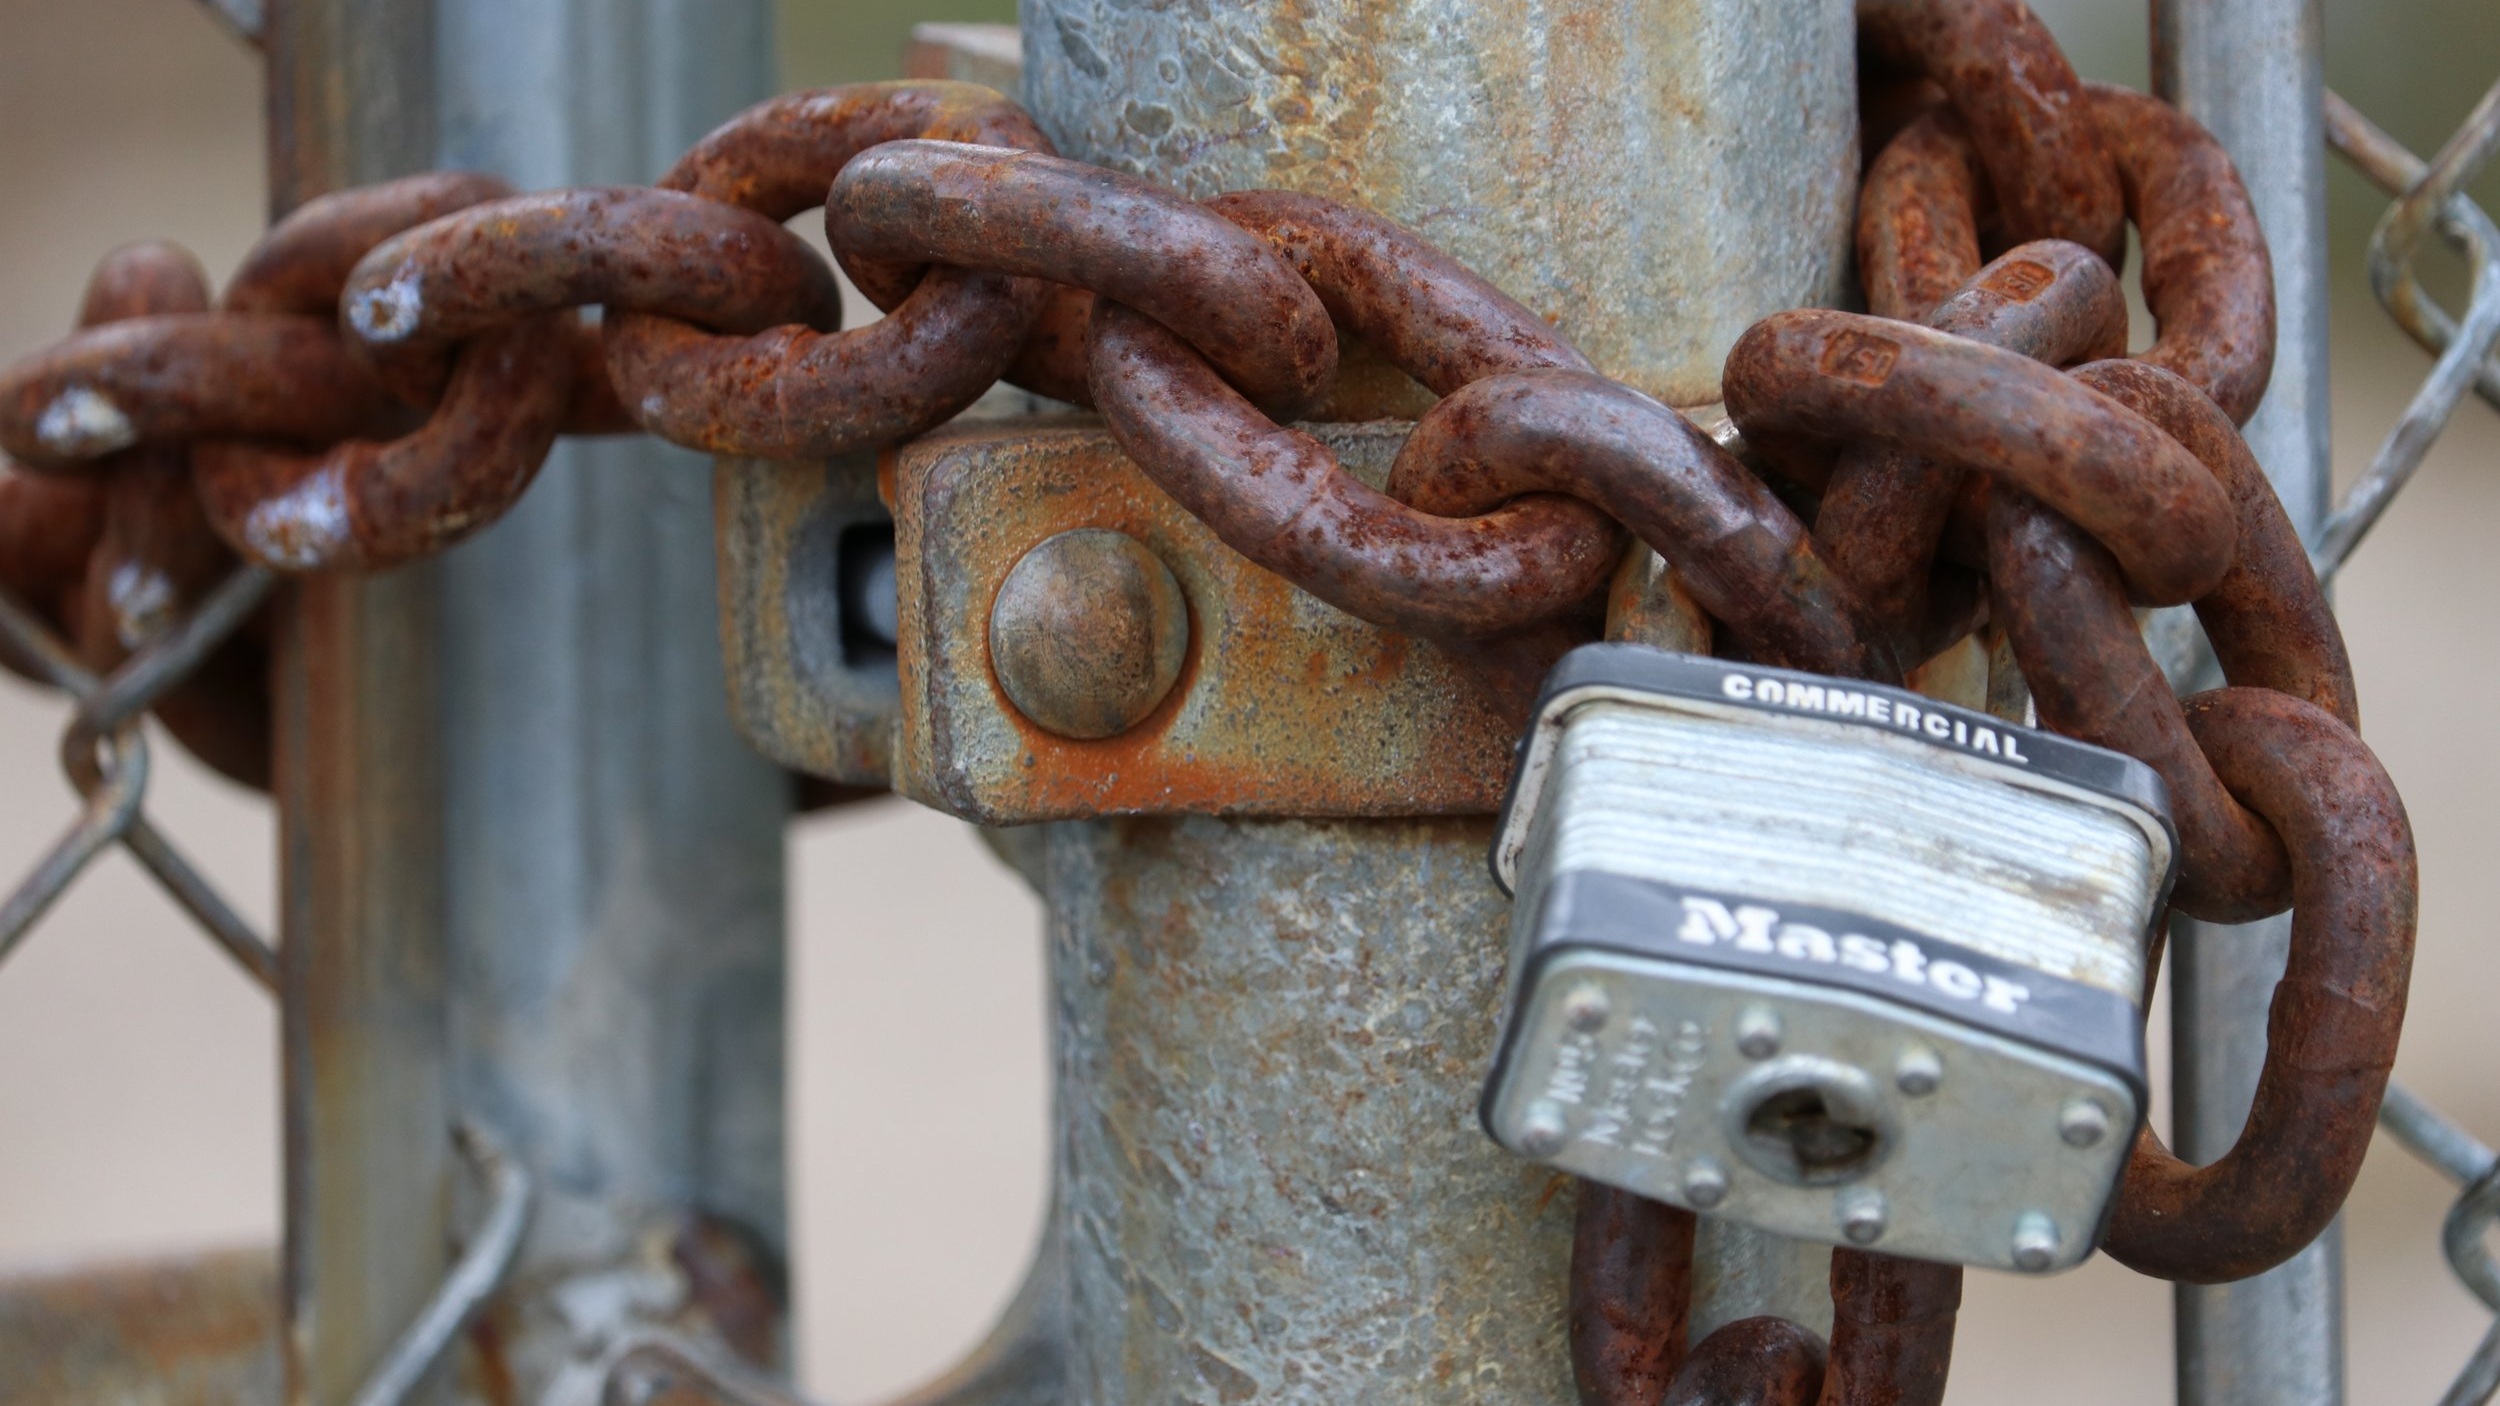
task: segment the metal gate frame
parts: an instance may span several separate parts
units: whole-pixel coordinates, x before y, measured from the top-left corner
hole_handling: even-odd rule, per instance
[[[535,646],[494,609],[525,557],[295,587],[287,618],[280,704],[283,943],[256,934],[145,815],[148,745],[137,720],[273,591],[265,572],[240,571],[187,619],[106,678],[94,678],[18,603],[0,595],[0,638],[78,701],[61,752],[83,809],[60,841],[0,903],[2,957],[103,849],[124,846],[246,974],[281,998],[285,1034],[288,1250],[282,1274],[285,1331],[252,1306],[267,1271],[237,1258],[15,1283],[0,1291],[0,1361],[72,1361],[83,1376],[44,1385],[80,1397],[135,1378],[266,1394],[271,1333],[282,1341],[287,1400],[408,1400],[464,1323],[513,1276],[540,1166],[567,1089],[494,1001],[455,989],[442,933],[493,930],[510,915],[461,917],[446,835],[479,848],[515,793],[441,777],[445,730],[466,728],[489,769],[529,764],[526,740],[496,750],[490,738],[513,720],[437,701]],[[2272,391],[2247,434],[2327,576],[2349,556],[2470,392],[2500,408],[2500,227],[2458,192],[2500,144],[2500,86],[2425,163],[2321,86],[2319,0],[2155,0],[2155,86],[2217,133],[2245,175],[2274,252],[2282,330]],[[219,0],[211,6],[268,56],[273,204],[438,163],[443,98],[515,83],[516,30],[570,44],[603,33],[568,90],[463,128],[467,151],[532,183],[630,177],[763,89],[761,8],[677,0],[549,0],[495,10],[492,24],[448,0]],[[618,1092],[572,1131],[601,1169],[588,1196],[577,1165],[557,1195],[582,1233],[555,1274],[634,1269],[615,1234],[663,1209],[681,1213],[672,1252],[688,1282],[720,1270],[734,1283],[702,1308],[714,1329],[733,1325],[781,1245],[779,1184],[723,1184],[728,1164],[778,1166],[778,1023],[771,1046],[706,1050],[770,1103],[702,1131],[736,1156],[685,1160],[686,1121],[652,1117],[648,1090]],[[2238,1286],[2178,1290],[2180,1400],[2191,1403],[2329,1404],[2344,1400],[2340,1228],[2285,1267]],[[2358,485],[2329,511],[2324,154],[2331,147],[2394,199],[2371,244],[2368,275],[2382,305],[2437,360]],[[2194,1161],[2223,1151],[2246,1115],[2287,922],[2233,934],[2182,921],[2173,973],[2179,1146]],[[772,935],[717,973],[732,1013],[655,1012],[671,1031],[721,1030],[778,1010],[779,848],[785,784],[712,718],[667,738],[693,774],[727,778],[692,827],[737,830],[750,890],[731,904],[730,925]],[[2500,1157],[2398,1087],[2381,1115],[2396,1139],[2465,1187],[2443,1226],[2443,1248],[2458,1278],[2500,1315],[2500,1269],[2480,1243],[2500,1208]],[[2469,261],[2471,301],[2452,317],[2414,283],[2411,260],[2434,231]],[[567,870],[533,890],[574,931],[594,924],[602,879]],[[2444,1401],[2479,1402],[2500,1386],[2500,1322],[2494,1323]],[[169,1284],[226,1331],[210,1350],[143,1306]],[[679,640],[709,639],[710,602],[680,594],[657,611]],[[596,764],[555,780],[575,836],[587,837]],[[641,143],[591,150],[632,116],[571,91],[637,92]],[[720,932],[718,911],[658,921],[639,957],[668,960],[670,932]],[[727,87],[700,82],[695,44],[749,51]],[[665,546],[706,591],[710,545],[706,526]],[[2168,636],[2174,678],[2204,669],[2192,632]],[[702,645],[657,667],[712,680]],[[580,653],[635,658],[651,641],[606,638]],[[478,1178],[464,1215],[452,1128]],[[628,831],[668,826],[647,794]],[[597,520],[605,489],[583,489],[571,511]],[[603,511],[670,511],[628,495]],[[557,984],[607,975],[566,970],[534,973]],[[601,744],[641,753],[649,736]]]

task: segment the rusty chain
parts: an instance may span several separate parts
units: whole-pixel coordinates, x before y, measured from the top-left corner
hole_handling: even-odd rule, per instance
[[[2222,1162],[2188,1169],[2143,1131],[2103,1244],[2144,1273],[2205,1283],[2256,1274],[2308,1244],[2350,1190],[2391,1065],[2414,929],[2415,862],[2401,800],[2362,741],[2350,666],[2309,557],[2236,431],[2263,395],[2274,345],[2271,270],[2244,189],[2211,136],[2157,100],[2081,81],[2019,0],[1860,0],[1870,144],[1856,241],[1869,314],[1805,309],[1764,318],[1727,359],[1725,439],[1599,372],[1538,317],[1394,223],[1314,196],[1249,191],[1193,203],[1147,181],[1061,159],[1020,108],[968,84],[874,84],[778,98],[732,119],[652,187],[515,194],[487,177],[437,173],[312,201],[269,232],[212,310],[188,257],[158,245],[107,260],[79,334],[0,373],[0,446],[25,468],[0,480],[0,585],[33,611],[0,610],[0,662],[81,694],[84,758],[70,766],[103,815],[63,841],[58,883],[116,835],[142,854],[140,709],[231,776],[265,784],[269,705],[249,612],[272,573],[376,569],[438,553],[509,510],[559,434],[641,430],[714,453],[816,459],[897,442],[947,421],[1000,378],[1095,409],[1138,466],[1235,550],[1359,618],[1479,649],[1590,636],[1629,535],[1660,556],[1728,653],[1837,675],[1896,680],[1974,630],[2003,645],[2045,726],[2142,757],[2170,784],[2182,839],[2181,910],[2229,922],[2295,909],[2292,963],[2276,993],[2267,1064],[2247,1130]],[[1744,1320],[1687,1349],[1692,1216],[1594,1185],[1581,1188],[1570,1309],[1575,1370],[1587,1401],[1722,1400],[1739,1381],[1761,1401],[1937,1401],[1949,1359],[1961,1270],[1843,1248],[1832,1256],[1833,1340],[1776,1320]],[[1294,417],[1367,413],[1334,391],[1341,329],[1436,395],[1379,491],[1346,474]],[[2230,686],[2180,701],[2150,660],[2133,607],[2194,603]],[[2485,304],[2460,327],[2397,288],[2428,340],[2448,345],[2446,405],[2489,372]],[[2408,250],[2493,144],[2487,131],[2407,178],[2423,200],[2383,241]],[[835,258],[885,318],[845,332],[832,276],[781,223],[821,204]],[[2131,358],[2114,261],[2133,222],[2158,338]],[[2330,564],[2367,525],[2401,473],[2329,531]],[[0,949],[35,916],[10,908]]]

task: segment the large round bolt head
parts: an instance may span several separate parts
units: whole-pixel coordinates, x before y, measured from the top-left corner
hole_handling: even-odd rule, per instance
[[[1188,609],[1179,585],[1163,562],[1146,546],[1125,534],[1105,529],[1079,529],[1055,535],[1033,548],[1012,568],[992,604],[989,644],[993,672],[1011,702],[1025,717],[1054,734],[1084,741],[1123,733],[1151,714],[1171,690],[1180,675],[1189,636]]]

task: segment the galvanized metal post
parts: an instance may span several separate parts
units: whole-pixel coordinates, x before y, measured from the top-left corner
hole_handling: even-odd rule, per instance
[[[702,460],[640,440],[562,447],[514,517],[441,563],[368,581],[306,585],[284,671],[289,1113],[289,1272],[294,1400],[344,1400],[435,1285],[454,1239],[453,1118],[476,1117],[529,1165],[540,1188],[530,1233],[476,1370],[520,1400],[589,1399],[609,1337],[644,1320],[696,1321],[767,1365],[782,1353],[782,837],[789,783],[734,734],[721,693],[708,477]],[[491,170],[525,185],[651,180],[680,149],[770,84],[769,8],[761,0],[294,0],[272,11],[272,88],[282,190],[293,194],[440,164]]]
[[[2153,41],[2155,86],[2216,133],[2245,178],[2273,255],[2278,307],[2278,345],[2271,387],[2245,434],[2305,538],[2315,536],[2329,505],[2328,364],[2320,7],[2318,0],[2155,0]],[[2339,1406],[2345,1397],[2340,1222],[2291,1263],[2239,1285],[2177,1289],[2178,1391],[2184,1406]],[[2172,963],[2175,1133],[2179,1152],[2193,1163],[2212,1162],[2230,1149],[2248,1114],[2266,1047],[2268,1007],[2288,952],[2289,918],[2238,927],[2182,921],[2175,926]]]
[[[365,580],[323,579],[297,585],[283,623],[277,685],[277,797],[281,816],[282,1032],[286,1143],[285,1240],[282,1257],[287,1400],[298,1403],[345,1401],[432,1291],[448,1257],[451,1175],[437,757],[434,570],[420,566]],[[434,158],[432,0],[289,0],[271,7],[266,36],[272,205],[280,213],[328,189],[424,169]]]
[[[1560,327],[1607,373],[1677,406],[1715,402],[1724,354],[1746,327],[1772,309],[1833,301],[1849,281],[1857,154],[1852,8],[1835,0],[1772,7],[1725,0],[1659,5],[1620,0],[1320,0],[1313,4],[1135,7],[1104,0],[1031,0],[1021,8],[1027,103],[1064,154],[1161,179],[1194,196],[1255,187],[1298,189],[1358,202],[1403,221]]]
[[[1507,909],[1484,872],[1489,826],[1477,821],[1261,821],[1190,817],[1055,825],[1048,860],[1062,1137],[1055,1217],[1067,1260],[1066,1399],[1096,1403],[1285,1396],[1382,1402],[1569,1400],[1560,1295],[1570,1209],[1550,1175],[1502,1154],[1474,1127],[1474,1103],[1495,1026]],[[1323,0],[1320,4],[1138,9],[1104,0],[1028,0],[1022,11],[1027,103],[1064,154],[1148,174],[1196,195],[1257,185],[1303,189],[1362,202],[1410,224],[1562,326],[1607,372],[1684,406],[1717,400],[1719,362],[1745,325],[1775,308],[1835,300],[1846,281],[1856,159],[1852,8],[1841,0],[1777,8],[1724,0],[1668,7],[1614,0]],[[1782,1298],[1796,1274],[1705,1275],[1737,1294]],[[1787,1265],[1794,1250],[1750,1244],[1735,1253]]]
[[[440,654],[451,1076],[457,1107],[497,1131],[539,1178],[532,1228],[497,1316],[519,1400],[567,1399],[597,1383],[601,1347],[638,1323],[698,1319],[758,1366],[778,1365],[784,1313],[783,849],[790,782],[734,733],[722,687],[708,461],[648,438],[563,442],[513,515],[442,562]],[[442,166],[495,171],[523,187],[648,182],[713,125],[771,90],[770,4],[760,0],[438,0]]]

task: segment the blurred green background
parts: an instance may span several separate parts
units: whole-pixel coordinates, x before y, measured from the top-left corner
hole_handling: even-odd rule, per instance
[[[780,71],[785,89],[889,78],[899,74],[899,60],[913,23],[925,21],[1014,24],[1016,16],[1014,0],[965,0],[961,3],[930,3],[926,0],[860,0],[859,4],[830,0],[778,0]]]

